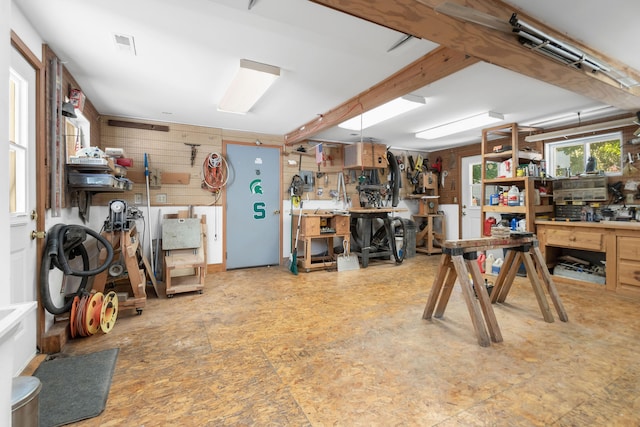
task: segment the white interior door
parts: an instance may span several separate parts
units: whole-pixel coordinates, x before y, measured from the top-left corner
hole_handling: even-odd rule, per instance
[[[481,214],[481,174],[481,156],[462,157],[461,166],[461,178],[462,182],[461,193],[462,236],[463,239],[476,238],[480,238],[482,233]]]
[[[9,144],[10,174],[10,249],[11,265],[9,281],[11,304],[37,301],[37,283],[36,279],[37,263],[37,241],[30,239],[31,231],[36,229],[36,218],[32,214],[36,209],[36,71],[19,52],[12,48],[10,71],[10,95],[9,99],[10,127]],[[23,369],[36,352],[37,324],[35,311],[24,320],[15,338],[13,368],[15,375]]]

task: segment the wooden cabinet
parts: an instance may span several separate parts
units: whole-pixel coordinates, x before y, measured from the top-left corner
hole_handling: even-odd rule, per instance
[[[617,270],[618,278],[617,282],[619,290],[623,292],[640,296],[640,237],[620,236],[617,239],[618,266]]]
[[[482,211],[481,220],[483,224],[489,214],[505,214],[511,216],[515,215],[521,219],[525,219],[526,231],[535,231],[535,221],[538,216],[549,215],[553,212],[553,206],[550,195],[547,189],[549,179],[545,178],[541,164],[542,157],[540,153],[533,151],[519,150],[519,132],[530,132],[531,128],[520,128],[516,123],[483,129],[481,146],[482,166],[481,174],[482,186]],[[513,186],[517,187],[519,192],[524,192],[524,203],[516,206],[510,206],[506,204],[499,204],[497,199],[491,204],[492,199],[491,195],[507,190]],[[520,162],[532,163],[532,173],[527,167],[527,172],[518,173]],[[497,137],[501,138],[499,143],[493,142]]]
[[[640,297],[640,223],[628,222],[605,221],[597,223],[593,222],[579,222],[537,221],[536,226],[541,250],[548,266],[553,267],[559,264],[559,258],[567,253],[578,257],[591,258],[599,257],[604,261],[605,269],[605,289],[626,295]],[[571,278],[554,275],[554,281],[585,285],[594,283],[587,280],[582,280],[579,276]]]
[[[602,252],[604,248],[603,243],[603,236],[602,232],[594,231],[582,231],[569,227],[566,229],[558,229],[548,235],[546,241],[548,245],[553,246],[572,248],[591,251]]]
[[[317,269],[332,268],[336,266],[336,258],[334,252],[334,238],[341,238],[350,243],[350,216],[346,214],[336,214],[330,211],[303,211],[300,220],[300,227],[297,262],[307,272]],[[320,254],[313,254],[312,241],[324,240],[327,246],[326,252]],[[297,225],[300,213],[294,213],[292,220]],[[291,238],[295,240],[295,232]]]
[[[387,153],[386,145],[378,143],[366,142],[360,142],[345,146],[344,151],[344,169],[363,168],[383,168],[387,167]]]

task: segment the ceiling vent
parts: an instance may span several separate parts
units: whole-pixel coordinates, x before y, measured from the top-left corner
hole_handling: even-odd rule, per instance
[[[113,34],[115,45],[118,51],[127,53],[131,54],[135,56],[136,55],[135,44],[133,36],[122,34]]]

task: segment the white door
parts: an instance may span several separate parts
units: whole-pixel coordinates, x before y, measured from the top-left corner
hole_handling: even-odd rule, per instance
[[[10,94],[9,101],[10,123],[9,148],[10,170],[10,247],[11,265],[9,281],[11,304],[37,301],[37,284],[36,280],[37,262],[36,258],[37,242],[30,237],[31,231],[36,229],[36,221],[32,214],[36,209],[36,92],[36,71],[15,48],[12,48],[10,71]],[[37,324],[35,311],[23,321],[23,327],[15,334],[14,357],[14,374],[24,368],[36,352]]]
[[[482,235],[481,212],[481,155],[462,158],[461,181],[462,179],[461,196],[462,234],[462,239],[478,238]]]

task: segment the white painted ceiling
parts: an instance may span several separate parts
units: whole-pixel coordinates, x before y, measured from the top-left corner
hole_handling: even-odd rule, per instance
[[[434,49],[437,45],[425,40],[413,39],[391,52],[386,52],[403,34],[303,0],[256,0],[252,8],[248,8],[249,0],[13,0],[16,6],[63,61],[100,114],[182,123],[279,135],[284,135],[360,93]],[[427,97],[426,105],[403,116],[355,133],[337,128],[324,131],[316,138],[350,142],[365,139],[374,139],[397,148],[430,151],[479,141],[479,130],[433,141],[415,139],[415,132],[469,115],[489,110],[503,113],[507,122],[548,127],[578,122],[578,111],[583,120],[614,115],[622,112],[585,97],[486,63],[479,63],[412,93]],[[640,71],[640,56],[638,52],[640,4],[637,0],[616,0],[612,2],[593,0],[509,0],[510,4],[565,34]],[[216,107],[242,58],[281,67],[281,78],[247,115],[218,112]],[[114,42],[114,34],[132,35],[135,41],[136,56],[119,51]],[[566,120],[550,123],[545,121],[562,115]]]

